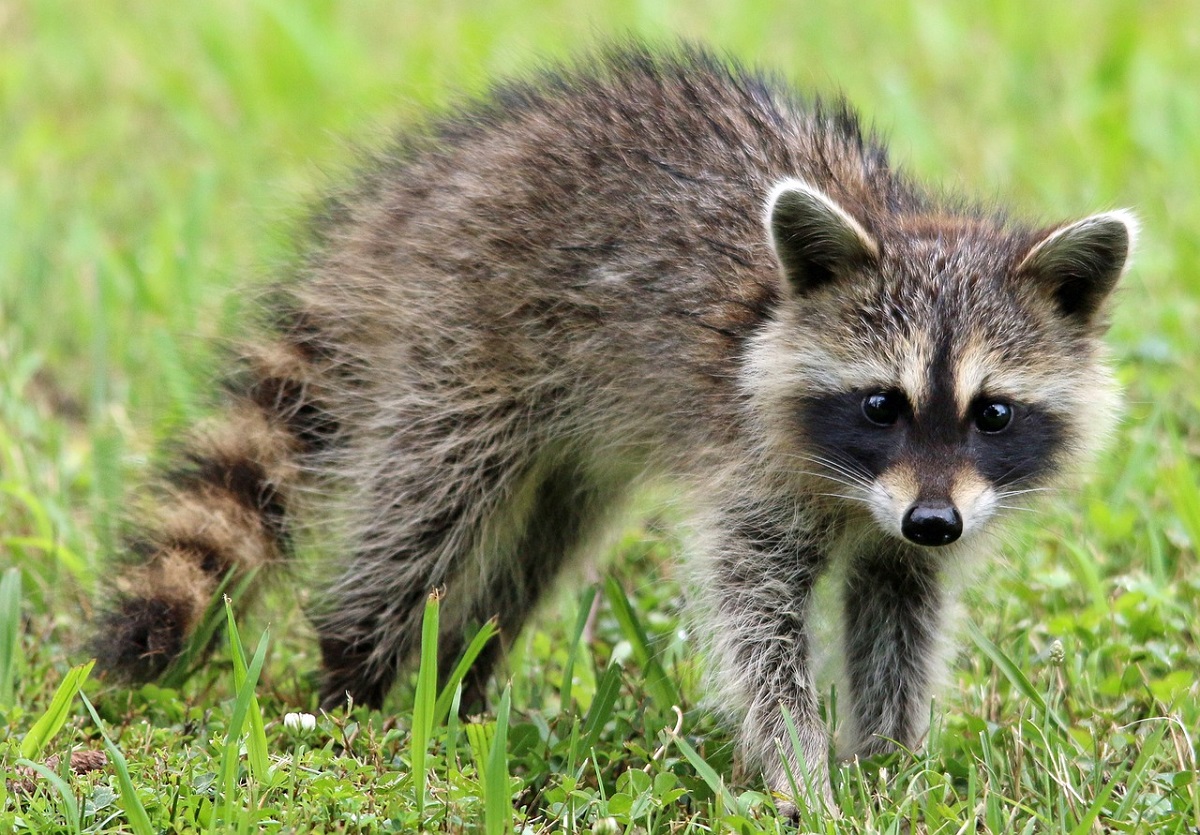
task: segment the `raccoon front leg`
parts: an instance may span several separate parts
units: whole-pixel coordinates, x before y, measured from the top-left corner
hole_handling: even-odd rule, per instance
[[[897,745],[910,749],[919,745],[927,730],[931,686],[935,677],[946,602],[938,571],[928,552],[899,543],[884,542],[852,559],[844,585],[845,664],[848,682],[848,724],[840,755],[865,757],[896,749]]]
[[[791,797],[793,782],[803,792],[806,785],[828,805],[832,800],[828,776],[828,735],[819,713],[818,697],[812,675],[807,625],[813,588],[825,561],[811,533],[790,522],[798,517],[793,508],[777,513],[760,509],[727,516],[723,521],[708,575],[717,695],[726,704],[744,709],[738,744],[742,772],[761,771],[770,789]],[[785,719],[785,708],[795,724],[800,751],[794,749]]]

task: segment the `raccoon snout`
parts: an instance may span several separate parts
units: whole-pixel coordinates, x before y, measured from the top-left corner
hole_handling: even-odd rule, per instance
[[[959,538],[963,529],[962,517],[954,505],[947,503],[918,503],[911,506],[905,514],[901,527],[902,534],[909,540],[922,546],[939,546],[951,543]]]

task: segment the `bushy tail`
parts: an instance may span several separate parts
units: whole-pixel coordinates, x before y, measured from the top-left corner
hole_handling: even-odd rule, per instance
[[[156,678],[180,655],[223,581],[227,590],[237,587],[248,574],[281,563],[289,552],[289,517],[305,467],[305,457],[321,448],[337,430],[316,394],[314,357],[299,340],[283,338],[274,344],[246,353],[239,373],[228,385],[228,407],[222,417],[195,432],[183,445],[172,468],[153,487],[113,566],[108,602],[92,645],[100,667],[123,679],[141,681]]]

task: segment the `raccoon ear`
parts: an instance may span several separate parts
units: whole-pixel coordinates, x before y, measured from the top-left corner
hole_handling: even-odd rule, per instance
[[[879,257],[879,245],[854,218],[822,191],[798,179],[786,179],[774,187],[767,201],[766,222],[772,247],[782,266],[787,283],[796,294],[805,294],[833,280],[836,276]]]
[[[1128,265],[1137,235],[1138,225],[1136,218],[1128,211],[1119,210],[1092,216],[1056,229],[1034,246],[1017,267],[1018,275],[1029,276],[1049,288],[1063,315],[1086,324],[1091,323]]]

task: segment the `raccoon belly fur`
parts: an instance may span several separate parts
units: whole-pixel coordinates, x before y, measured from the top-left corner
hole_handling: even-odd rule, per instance
[[[337,516],[348,548],[314,615],[323,659],[323,705],[380,704],[399,673],[415,661],[425,598],[442,588],[441,669],[449,669],[475,626],[496,617],[502,637],[473,666],[462,701],[481,704],[494,665],[570,558],[585,550],[634,484],[657,481],[675,484],[692,512],[693,544],[686,556],[716,701],[738,728],[740,764],[784,793],[802,766],[817,788],[809,804],[827,796],[828,733],[819,715],[809,623],[814,584],[834,565],[846,691],[841,755],[867,754],[921,743],[958,569],[989,549],[997,516],[1085,462],[1105,437],[1117,403],[1102,341],[1108,297],[1126,267],[1136,228],[1131,214],[1114,210],[1063,223],[1035,224],[910,181],[844,102],[806,99],[778,81],[688,46],[661,52],[633,44],[505,85],[398,138],[317,212],[305,258],[268,296],[265,321],[225,384],[227,409],[188,437],[118,554],[96,647],[101,665],[132,680],[156,677],[180,652],[218,588],[287,561],[294,525]],[[788,740],[782,708],[796,720],[801,751]]]

